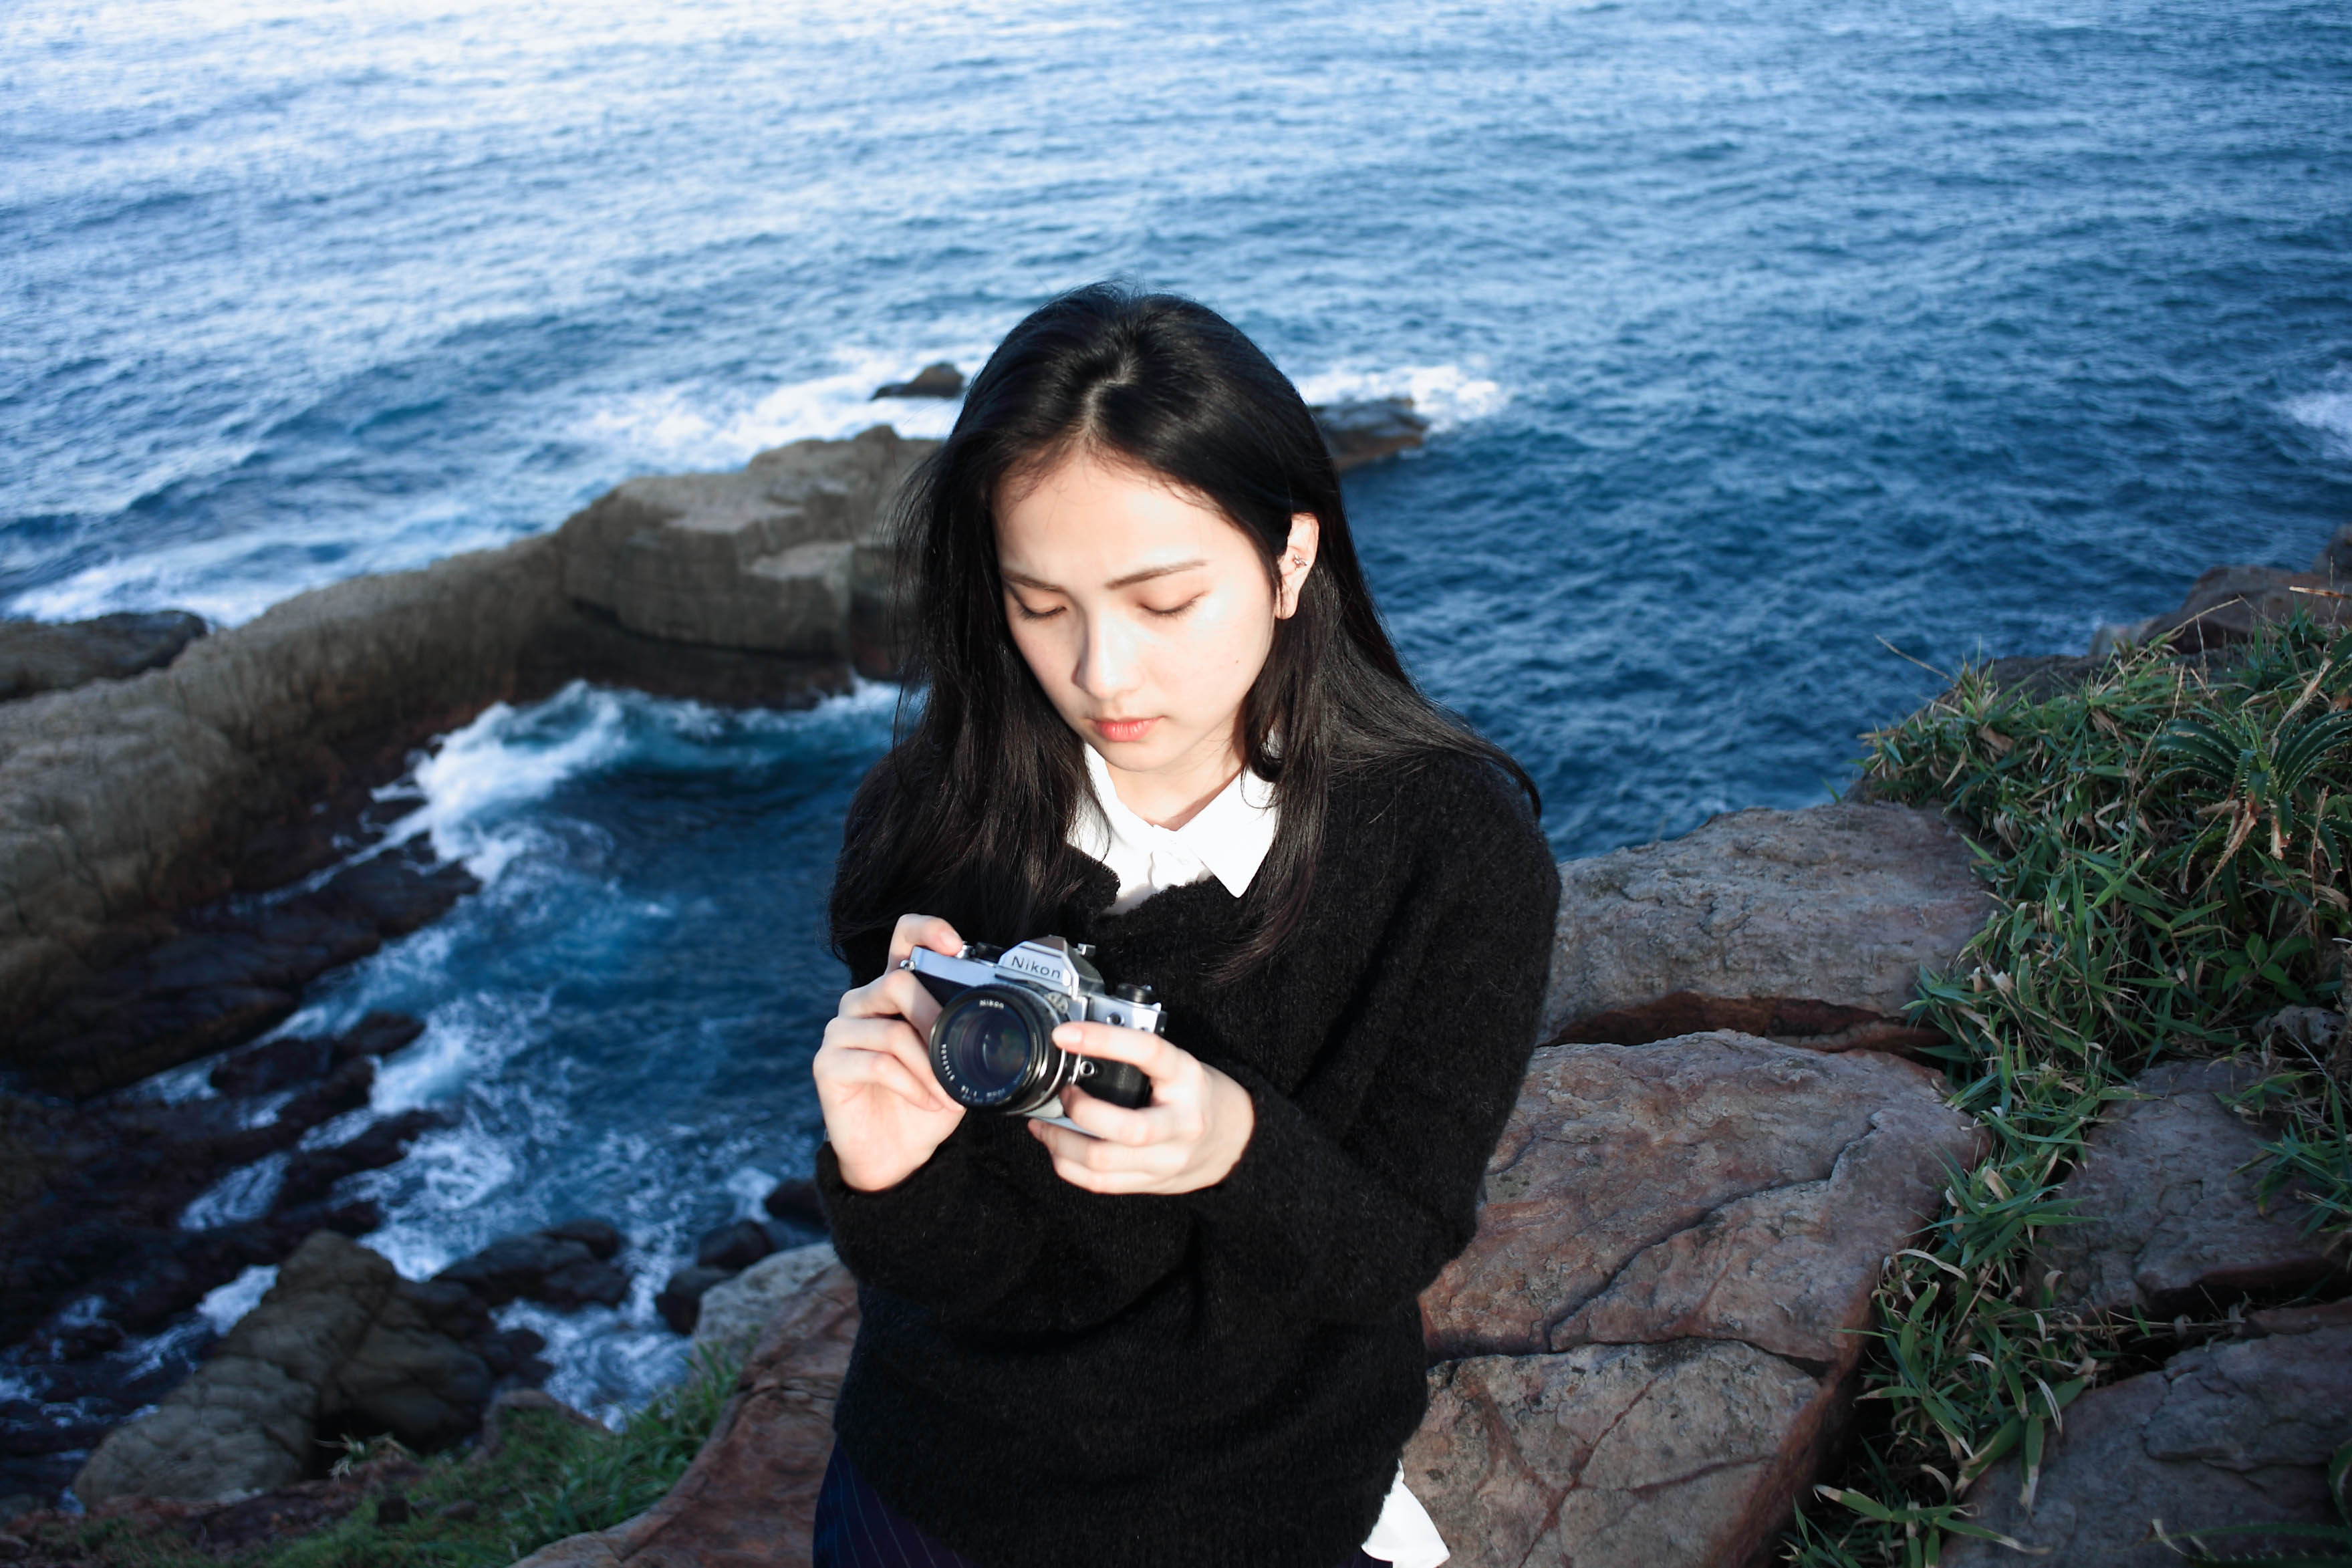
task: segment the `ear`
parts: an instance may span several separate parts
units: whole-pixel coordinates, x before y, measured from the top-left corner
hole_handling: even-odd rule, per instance
[[[1275,614],[1277,619],[1286,619],[1295,614],[1305,582],[1315,563],[1319,543],[1319,521],[1313,513],[1302,512],[1294,514],[1288,537],[1277,563],[1277,589]]]

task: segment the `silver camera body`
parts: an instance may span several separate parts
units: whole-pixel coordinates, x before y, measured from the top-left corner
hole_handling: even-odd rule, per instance
[[[949,1095],[969,1108],[1021,1115],[1084,1131],[1061,1114],[1060,1091],[1074,1086],[1107,1101],[1134,1110],[1150,1102],[1150,1079],[1133,1065],[1065,1051],[1051,1041],[1052,1029],[1066,1022],[1100,1022],[1157,1034],[1163,1032],[1164,1012],[1147,985],[1108,984],[1093,963],[1094,948],[1049,935],[1003,949],[968,943],[956,957],[919,947],[899,966],[911,970],[942,1006],[929,1034],[929,1053],[935,1076]]]

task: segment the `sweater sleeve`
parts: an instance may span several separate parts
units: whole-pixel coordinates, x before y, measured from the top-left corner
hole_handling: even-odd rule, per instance
[[[1559,899],[1559,876],[1545,842],[1522,816],[1501,816],[1486,853],[1465,853],[1459,840],[1424,868],[1415,895],[1405,901],[1416,962],[1391,968],[1342,1049],[1374,1053],[1373,1079],[1342,1135],[1245,1068],[1233,1074],[1251,1092],[1257,1125],[1241,1159],[1222,1183],[1188,1196],[1204,1226],[1205,1264],[1224,1282],[1290,1314],[1325,1321],[1373,1321],[1418,1295],[1475,1234],[1479,1183],[1521,1086],[1538,1026]],[[1379,1039],[1362,1038],[1377,1017]]]

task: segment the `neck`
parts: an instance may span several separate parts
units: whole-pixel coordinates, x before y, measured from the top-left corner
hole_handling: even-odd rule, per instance
[[[1244,769],[1240,750],[1229,738],[1223,746],[1203,746],[1149,771],[1129,771],[1104,759],[1107,770],[1119,801],[1142,820],[1171,830],[1181,827],[1220,794]]]

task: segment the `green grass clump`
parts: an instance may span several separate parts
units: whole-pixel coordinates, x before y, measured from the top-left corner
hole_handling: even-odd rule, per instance
[[[1863,1399],[1884,1403],[1841,1484],[1800,1513],[1787,1557],[1808,1568],[1935,1563],[1946,1534],[1990,1535],[1958,1511],[1962,1489],[2002,1464],[2029,1500],[2065,1406],[2116,1361],[2135,1327],[2081,1321],[2061,1311],[2031,1261],[2039,1233],[2071,1218],[2058,1190],[2091,1126],[2139,1070],[2163,1056],[2256,1054],[2267,1072],[2239,1101],[2288,1130],[2267,1146],[2263,1196],[2309,1204],[2313,1226],[2341,1241],[2352,1217],[2352,1143],[2347,1140],[2347,1042],[2315,1038],[2300,1008],[2336,1006],[2352,921],[2352,634],[2335,637],[2301,616],[2265,630],[2232,664],[2208,672],[2170,659],[2161,647],[2123,651],[2076,688],[2037,700],[1997,688],[1983,669],[1965,669],[1942,699],[1867,740],[1864,776],[1882,799],[1945,803],[1968,827],[1998,910],[1947,973],[1924,976],[1916,1015],[1943,1031],[1951,1101],[1986,1125],[1992,1149],[1973,1171],[1951,1173],[1945,1211],[1919,1245],[1895,1258],[1878,1290]]]
[[[738,1363],[698,1352],[687,1380],[658,1395],[614,1433],[601,1433],[553,1414],[523,1410],[504,1415],[504,1439],[488,1457],[451,1452],[423,1462],[420,1474],[399,1489],[412,1505],[411,1520],[393,1526],[376,1521],[377,1498],[367,1499],[350,1515],[312,1533],[261,1543],[226,1556],[196,1550],[178,1531],[158,1531],[122,1520],[46,1528],[37,1548],[49,1558],[119,1568],[499,1568],[562,1537],[616,1525],[652,1506],[673,1486],[709,1435],[738,1380]],[[351,1444],[352,1460],[398,1454],[397,1444]]]

